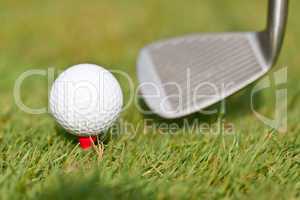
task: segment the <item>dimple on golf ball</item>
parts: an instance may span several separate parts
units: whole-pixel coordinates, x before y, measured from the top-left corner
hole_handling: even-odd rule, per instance
[[[114,76],[107,70],[99,66],[91,64],[80,64],[72,67],[60,74],[53,84],[50,92],[49,103],[51,113],[60,125],[70,133],[79,136],[94,136],[100,134],[112,126],[112,125],[118,117],[121,111],[123,103],[123,96],[120,85]]]

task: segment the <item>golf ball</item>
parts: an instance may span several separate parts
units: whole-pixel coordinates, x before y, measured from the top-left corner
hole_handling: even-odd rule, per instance
[[[111,126],[118,117],[121,111],[123,103],[123,97],[120,85],[114,76],[107,70],[99,66],[91,64],[80,64],[72,67],[60,74],[53,84],[50,92],[49,103],[51,113],[60,125],[70,133],[79,136],[94,136],[100,134]]]

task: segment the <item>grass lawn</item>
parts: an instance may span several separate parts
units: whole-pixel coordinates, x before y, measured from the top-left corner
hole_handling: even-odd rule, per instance
[[[46,70],[50,68],[55,70],[56,75],[62,70],[76,63],[95,63],[113,70],[120,70],[130,75],[136,88],[138,85],[135,71],[136,59],[140,48],[153,41],[164,38],[197,32],[236,31],[260,30],[264,27],[266,15],[266,1],[256,0],[249,1],[237,0],[172,0],[93,0],[89,1],[69,0],[22,1],[10,0],[1,0],[0,5],[0,70],[1,74],[0,85],[0,199],[108,199],[112,198],[129,199],[300,199],[300,87],[299,81],[300,67],[300,11],[300,1],[291,1],[289,20],[285,43],[279,60],[273,72],[288,67],[288,82],[279,88],[288,90],[287,104],[288,112],[288,131],[274,130],[263,123],[253,113],[249,105],[249,93],[253,86],[229,98],[226,104],[226,115],[217,114],[208,116],[201,114],[196,114],[184,119],[173,121],[164,120],[154,115],[142,115],[135,103],[130,103],[121,116],[120,123],[132,124],[130,128],[114,131],[117,133],[106,138],[103,158],[99,159],[94,151],[83,152],[78,146],[76,138],[67,134],[59,128],[49,114],[34,115],[24,112],[16,103],[13,93],[16,80],[26,71],[33,69]],[[47,79],[42,76],[34,76],[25,80],[21,90],[21,98],[26,105],[35,108],[48,107],[48,88]],[[256,97],[255,106],[258,112],[268,116],[274,116],[275,97],[276,87],[264,90]],[[184,123],[197,121],[215,128],[209,133],[201,134],[195,129],[184,129]],[[130,89],[124,77],[117,76],[121,83],[127,103],[130,98]],[[175,122],[179,127],[170,134],[163,133],[161,126],[171,125]],[[233,124],[234,128],[231,134],[225,134],[216,127],[223,124],[226,130],[227,124]]]

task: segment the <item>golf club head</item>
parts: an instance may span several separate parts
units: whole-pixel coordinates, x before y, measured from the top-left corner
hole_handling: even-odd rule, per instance
[[[137,65],[137,72],[140,83],[140,91],[146,103],[152,111],[162,117],[170,119],[182,117],[204,109],[218,102],[240,90],[261,77],[268,72],[277,60],[283,42],[288,10],[288,0],[269,0],[269,10],[268,25],[266,30],[261,32],[233,33],[220,33],[198,34],[181,37],[158,42],[147,46],[141,50]]]

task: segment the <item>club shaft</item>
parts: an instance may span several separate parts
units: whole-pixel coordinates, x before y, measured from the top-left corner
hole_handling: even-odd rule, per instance
[[[268,45],[270,50],[269,55],[270,62],[275,63],[280,52],[284,37],[287,21],[289,0],[269,0],[269,10],[266,33],[267,33],[266,37],[268,41],[267,42]]]

